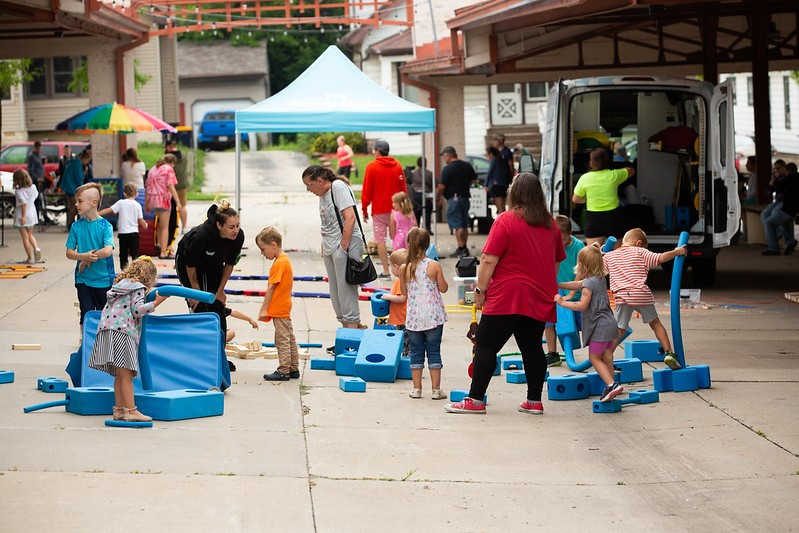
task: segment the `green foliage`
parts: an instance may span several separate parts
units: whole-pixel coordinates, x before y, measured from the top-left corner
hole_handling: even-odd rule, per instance
[[[67,86],[67,89],[75,93],[80,93],[87,94],[89,89],[88,66],[86,60],[81,60],[81,64],[73,70],[73,74],[72,79]]]
[[[799,71],[791,71],[790,76],[798,85],[799,83]]]
[[[41,74],[41,69],[31,69],[32,59],[22,59],[0,60],[0,94],[4,94],[14,86],[26,81],[31,81]]]
[[[360,152],[364,151],[365,145],[365,140],[363,134],[356,132],[345,133],[340,132],[312,134],[316,136],[310,139],[310,143],[308,148],[310,152],[327,153],[334,153],[337,148],[337,144],[336,140],[338,136],[343,135],[347,144],[352,148],[354,152]]]
[[[151,75],[141,73],[138,69],[140,63],[140,59],[134,59],[134,86],[136,93],[140,92],[143,87],[152,79]]]
[[[323,34],[314,33],[301,35],[288,33],[287,35],[279,34],[270,36],[270,41],[267,47],[268,58],[270,67],[270,85],[272,94],[275,94],[283,89],[296,79],[304,70],[314,62],[328,46],[336,43],[339,37],[333,32],[327,32]],[[318,80],[321,84],[326,80]]]

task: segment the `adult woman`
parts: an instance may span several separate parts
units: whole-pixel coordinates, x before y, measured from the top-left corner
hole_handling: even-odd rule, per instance
[[[485,189],[488,194],[492,197],[497,208],[497,213],[499,214],[505,211],[508,186],[505,180],[507,174],[505,161],[502,156],[498,148],[489,145],[486,149],[486,156],[489,161],[489,164],[486,176]]]
[[[171,209],[171,198],[175,201],[177,211],[181,209],[179,198],[175,187],[177,180],[174,171],[176,160],[175,156],[166,153],[149,172],[146,187],[146,211],[154,210],[156,215],[157,233],[157,241],[155,249],[160,258],[174,258],[174,254],[169,254],[169,224]]]
[[[181,285],[187,287],[214,293],[216,298],[211,305],[190,300],[189,304],[195,312],[213,312],[218,313],[223,334],[227,330],[225,309],[226,297],[224,289],[234,267],[238,263],[244,240],[244,232],[240,230],[240,221],[236,210],[231,207],[228,201],[222,200],[220,207],[214,204],[208,209],[206,222],[190,230],[179,242],[175,259],[176,268]],[[231,370],[235,370],[235,366],[231,365]]]
[[[347,144],[344,136],[340,135],[337,139],[337,149],[336,153],[338,161],[338,168],[337,173],[340,175],[344,175],[349,180],[353,163],[352,158],[354,153],[351,147]]]
[[[589,166],[591,170],[582,175],[574,188],[572,200],[574,204],[586,204],[585,223],[584,232],[588,247],[595,242],[603,244],[608,236],[614,236],[621,240],[625,230],[623,214],[619,205],[618,186],[628,179],[634,176],[635,170],[631,167],[614,170],[609,169],[609,154],[604,148],[596,148],[590,152]]]
[[[543,414],[541,396],[546,369],[546,361],[540,340],[546,323],[556,321],[554,296],[557,292],[556,274],[557,264],[566,258],[559,228],[548,211],[541,184],[537,176],[531,173],[521,173],[514,178],[508,193],[508,210],[497,217],[491,228],[481,259],[475,291],[475,304],[484,309],[476,334],[473,378],[469,395],[461,402],[447,404],[445,408],[448,412],[485,414],[485,405],[482,401],[496,366],[496,354],[513,334],[522,354],[523,366],[527,380],[527,400],[519,405],[519,411],[534,414]]]
[[[126,159],[121,165],[121,173],[123,186],[128,183],[131,183],[135,185],[138,190],[144,188],[144,176],[146,169],[144,163],[139,159],[137,151],[135,148],[129,148],[125,153]]]
[[[338,321],[346,328],[357,328],[366,329],[366,326],[360,323],[360,313],[358,299],[358,286],[346,283],[347,256],[360,260],[364,252],[364,239],[360,228],[356,221],[355,200],[352,192],[344,182],[336,179],[336,175],[330,170],[318,165],[311,165],[302,173],[302,180],[308,190],[319,197],[319,209],[321,221],[322,247],[322,254],[329,281],[331,301]]]

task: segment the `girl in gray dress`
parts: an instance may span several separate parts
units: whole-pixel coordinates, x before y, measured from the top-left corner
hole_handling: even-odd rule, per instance
[[[582,323],[583,345],[589,347],[589,358],[594,368],[606,385],[600,397],[601,402],[610,401],[623,391],[621,384],[615,381],[613,362],[613,347],[618,334],[618,329],[610,306],[605,278],[607,274],[604,269],[602,254],[598,244],[584,247],[578,254],[575,271],[576,277],[575,281],[558,283],[559,288],[576,291],[582,289],[580,301],[568,301],[559,294],[555,296],[555,302],[562,307],[582,312]]]

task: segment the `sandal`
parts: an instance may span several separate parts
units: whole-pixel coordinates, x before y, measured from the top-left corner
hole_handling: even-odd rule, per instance
[[[148,422],[152,421],[152,418],[139,412],[135,406],[132,408],[122,408],[123,412],[124,412],[122,420],[129,422]]]
[[[124,418],[124,407],[113,406],[112,411],[113,416],[113,420],[123,420]]]

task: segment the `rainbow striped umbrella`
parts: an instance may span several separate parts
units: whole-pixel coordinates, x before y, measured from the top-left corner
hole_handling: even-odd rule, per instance
[[[67,119],[57,125],[55,130],[85,133],[120,133],[125,134],[137,132],[160,131],[176,132],[175,128],[167,123],[141,110],[123,105],[114,102],[90,108]]]

